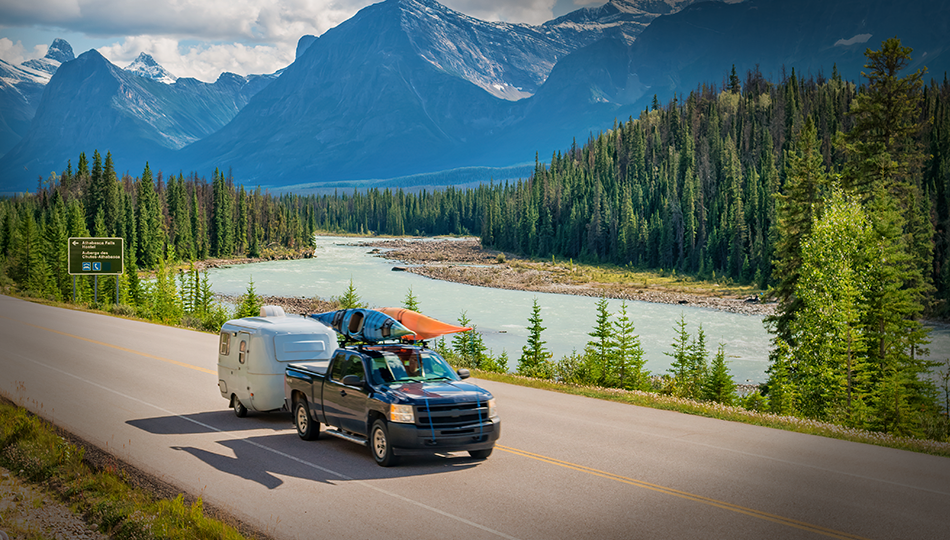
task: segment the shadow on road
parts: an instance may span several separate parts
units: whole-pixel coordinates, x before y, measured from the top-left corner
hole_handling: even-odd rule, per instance
[[[216,441],[231,451],[220,454],[191,446],[171,446],[176,450],[182,451],[223,472],[255,482],[273,490],[284,483],[281,475],[330,484],[358,480],[405,477],[438,474],[468,469],[481,462],[460,454],[404,457],[399,466],[388,468],[378,467],[366,447],[325,435],[320,440],[309,442],[301,441],[294,431],[286,434]]]
[[[265,429],[282,430],[293,426],[290,414],[286,412],[260,413],[251,413],[247,418],[237,418],[231,410],[223,410],[189,414],[130,420],[127,424],[153,434],[161,435],[184,434],[194,434],[220,432],[230,432]]]
[[[326,483],[437,474],[472,468],[482,461],[470,458],[466,453],[403,457],[398,467],[384,468],[377,466],[366,447],[323,434],[318,441],[301,441],[296,433],[289,413],[283,412],[253,414],[245,418],[237,418],[230,409],[182,415],[177,415],[129,420],[127,424],[152,434],[173,436],[172,448],[186,453],[223,472],[249,480],[271,489],[283,484],[282,476],[291,476]],[[275,434],[219,440],[215,442],[228,449],[220,453],[189,445],[194,439],[174,437],[207,434],[231,434],[254,430],[272,430]]]

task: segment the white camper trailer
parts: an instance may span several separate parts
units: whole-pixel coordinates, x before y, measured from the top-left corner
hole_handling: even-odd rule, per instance
[[[286,364],[293,361],[322,361],[327,363],[338,346],[336,332],[312,318],[293,315],[287,316],[280,306],[263,306],[259,316],[230,320],[222,326],[219,342],[218,361],[219,388],[222,397],[227,398],[237,417],[245,417],[248,411],[272,411],[281,409],[284,405],[284,376]]]

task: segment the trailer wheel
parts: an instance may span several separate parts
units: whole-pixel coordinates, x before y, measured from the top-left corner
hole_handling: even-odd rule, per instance
[[[398,463],[398,457],[394,453],[391,445],[388,439],[388,430],[384,421],[377,419],[373,424],[369,441],[370,449],[377,464],[384,467],[389,467]]]
[[[237,396],[232,397],[233,408],[234,412],[237,417],[242,418],[247,417],[248,409],[242,404]]]
[[[320,432],[320,426],[318,422],[314,422],[311,418],[308,405],[306,400],[300,400],[295,403],[294,410],[294,419],[298,435],[301,439],[309,441],[318,439]]]

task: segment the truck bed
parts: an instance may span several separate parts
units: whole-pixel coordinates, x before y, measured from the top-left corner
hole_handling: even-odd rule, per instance
[[[311,372],[324,376],[326,375],[329,364],[329,360],[313,360],[315,361],[295,362],[287,366],[288,368]]]

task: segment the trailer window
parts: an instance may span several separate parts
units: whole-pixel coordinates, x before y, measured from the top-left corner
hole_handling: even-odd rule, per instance
[[[247,354],[247,341],[242,339],[240,342],[239,351],[239,363],[244,364],[246,360]]]
[[[220,334],[219,354],[224,355],[229,355],[230,344],[230,340],[231,334],[225,331]]]

